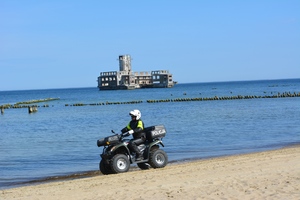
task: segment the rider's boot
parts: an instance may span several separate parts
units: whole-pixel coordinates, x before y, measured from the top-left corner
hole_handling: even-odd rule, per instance
[[[136,153],[136,159],[134,160],[139,161],[143,160],[143,155],[139,152],[140,153]]]
[[[137,146],[133,146],[133,150],[135,151],[136,155],[136,159],[134,160],[139,161],[143,159],[143,156],[141,152],[138,148]]]

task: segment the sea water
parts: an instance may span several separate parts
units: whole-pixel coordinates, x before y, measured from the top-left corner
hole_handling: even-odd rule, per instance
[[[270,96],[284,92],[300,93],[300,79],[283,80],[248,81],[230,82],[177,84],[172,88],[142,89],[132,90],[100,91],[96,88],[49,89],[45,90],[0,91],[0,105],[49,98],[59,98],[59,100],[39,103],[38,112],[29,114],[27,108],[5,109],[0,118],[0,188],[14,187],[18,184],[50,177],[64,176],[81,172],[98,170],[102,147],[98,148],[96,144],[97,139],[112,135],[111,130],[118,132],[129,123],[130,118],[128,114],[130,110],[137,109],[141,111],[145,126],[164,124],[167,130],[167,136],[163,138],[164,148],[169,157],[169,161],[173,162],[260,151],[279,148],[300,142],[300,97],[274,98],[260,98],[229,100],[189,101],[170,101],[178,99],[214,97],[226,97],[242,95]],[[147,103],[147,100],[171,100],[166,102]],[[80,103],[86,106],[73,106]]]

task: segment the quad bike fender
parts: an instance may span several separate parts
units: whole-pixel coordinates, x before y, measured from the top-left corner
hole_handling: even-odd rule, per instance
[[[152,142],[149,144],[149,148],[150,150],[152,146],[157,145],[162,145],[160,146],[164,147],[164,145],[162,141],[161,140],[157,140]]]
[[[124,141],[123,143],[119,143],[121,144],[116,145],[109,150],[110,154],[121,153],[121,152],[125,153],[130,154],[130,151],[126,143]]]
[[[145,155],[146,158],[149,159],[151,149],[155,148],[156,149],[160,148],[158,147],[160,146],[164,147],[164,145],[162,141],[160,140],[155,140],[148,144],[144,155]]]

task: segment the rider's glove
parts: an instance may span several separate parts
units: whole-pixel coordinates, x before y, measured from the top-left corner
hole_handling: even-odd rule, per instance
[[[134,132],[134,130],[129,130],[128,132],[129,134],[133,134]]]

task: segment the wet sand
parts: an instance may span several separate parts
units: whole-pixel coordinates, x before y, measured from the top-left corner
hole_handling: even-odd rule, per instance
[[[123,174],[107,175],[98,175],[91,177],[71,180],[67,179],[9,189],[0,190],[0,200],[21,199],[41,199],[45,200],[50,199],[105,199],[290,199],[300,199],[300,146],[295,146],[282,149],[241,155],[230,156],[168,165],[163,169],[135,170]]]

